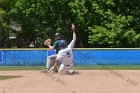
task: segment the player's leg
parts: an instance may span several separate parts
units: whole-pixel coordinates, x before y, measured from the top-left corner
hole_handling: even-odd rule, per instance
[[[58,74],[63,75],[64,74],[64,70],[65,66],[62,64],[61,63],[59,70],[58,69]]]
[[[58,74],[64,75],[67,74],[71,74],[69,72],[70,68],[71,70],[74,64],[73,63],[70,65],[66,65],[66,66],[62,64],[60,65],[60,69],[58,70]]]
[[[56,54],[54,55],[48,56],[47,58],[46,65],[46,69],[41,71],[44,73],[47,73],[48,71],[51,67],[55,61],[55,60],[57,56]],[[57,73],[57,70],[56,71]]]
[[[50,69],[51,67],[54,63],[57,56],[56,54],[54,55],[48,56],[47,59],[46,65],[46,69]]]
[[[65,70],[66,74],[72,74],[74,72],[69,72],[69,70],[71,70],[74,65],[73,63],[70,65],[66,65]]]
[[[47,57],[46,65],[46,69],[49,69],[50,65],[50,56]]]

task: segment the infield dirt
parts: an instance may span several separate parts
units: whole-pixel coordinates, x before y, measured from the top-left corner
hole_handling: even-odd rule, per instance
[[[0,93],[140,93],[140,70],[117,70],[113,71],[105,70],[78,70],[79,74],[73,75],[62,75],[60,76],[56,74],[48,74],[40,73],[42,72],[35,70],[25,71],[21,70],[23,71],[0,71],[0,75],[19,75],[24,77],[4,80],[0,80]]]

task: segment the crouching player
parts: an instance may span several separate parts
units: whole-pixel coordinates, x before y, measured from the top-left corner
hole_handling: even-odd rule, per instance
[[[74,46],[76,39],[75,26],[76,25],[72,24],[73,38],[73,39],[69,45],[68,46],[65,40],[61,40],[59,44],[61,48],[61,49],[58,53],[54,64],[50,70],[47,72],[49,73],[53,72],[57,67],[58,64],[60,64],[59,71],[58,69],[58,74],[64,75],[65,74],[71,74],[69,71],[73,66],[74,65],[73,60],[73,54],[72,49]]]

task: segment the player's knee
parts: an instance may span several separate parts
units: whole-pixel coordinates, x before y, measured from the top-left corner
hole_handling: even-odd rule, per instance
[[[47,59],[50,59],[51,57],[52,56],[48,56]]]

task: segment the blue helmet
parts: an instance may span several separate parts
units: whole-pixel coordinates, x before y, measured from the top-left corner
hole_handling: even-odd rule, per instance
[[[67,42],[64,40],[60,40],[59,45],[62,49],[63,48],[67,47]]]

